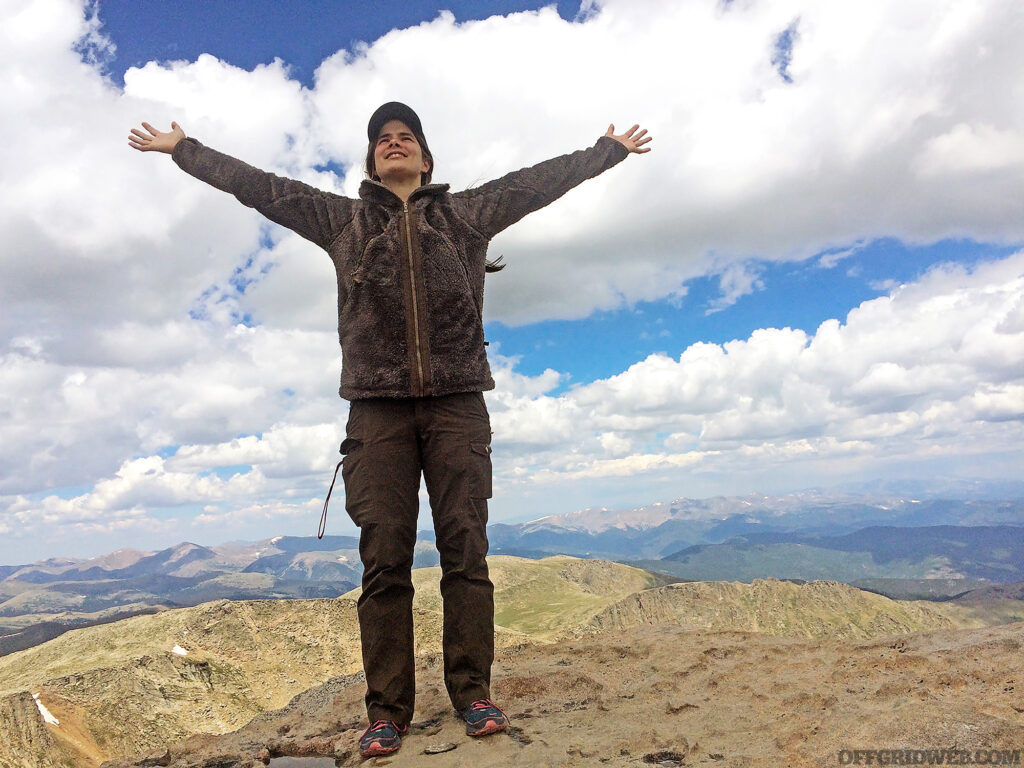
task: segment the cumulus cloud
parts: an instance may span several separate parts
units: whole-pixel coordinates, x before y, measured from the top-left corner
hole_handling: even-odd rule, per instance
[[[337,395],[334,269],[317,248],[180,172],[167,158],[130,152],[126,132],[143,118],[165,128],[173,118],[203,141],[258,165],[348,195],[359,186],[365,118],[383,100],[412,102],[424,119],[441,178],[459,189],[593,141],[612,121],[621,129],[638,120],[655,135],[654,152],[631,159],[497,238],[491,249],[511,266],[488,280],[487,317],[512,324],[587,316],[594,311],[667,298],[685,302],[691,277],[719,276],[722,308],[761,287],[761,263],[817,256],[829,267],[877,236],[929,243],[952,235],[999,243],[1024,240],[1018,201],[1024,192],[1020,90],[990,88],[1024,74],[1024,52],[1017,39],[1024,8],[1012,0],[909,0],[899,3],[791,0],[751,3],[608,0],[584,3],[576,23],[550,9],[458,24],[449,13],[326,58],[308,90],[278,61],[246,71],[209,56],[130,69],[121,90],[102,74],[112,44],[102,34],[103,7],[76,0],[32,0],[0,9],[0,237],[0,533],[30,534],[40,520],[84,526],[159,526],[151,508],[203,509],[203,520],[250,520],[305,510],[329,470],[346,415]],[[694,344],[677,356],[652,356],[611,377],[552,394],[570,379],[559,371],[524,377],[512,361],[495,356],[494,422],[505,451],[498,477],[507,489],[597,476],[649,477],[658,472],[718,472],[833,456],[847,468],[890,456],[978,454],[1019,443],[1019,358],[1024,306],[1001,286],[1019,284],[1019,256],[969,272],[942,269],[808,333],[768,328],[725,345]]]
[[[631,160],[501,236],[493,245],[513,266],[490,283],[488,317],[518,323],[553,317],[571,318],[680,291],[686,279],[710,272],[722,274],[723,303],[752,289],[750,261],[802,258],[861,239],[892,235],[923,242],[961,234],[985,240],[1020,240],[1022,224],[1008,212],[1022,190],[1016,96],[986,87],[1024,69],[1014,31],[1023,11],[1010,1],[912,0],[899,4],[778,0],[768,3],[662,3],[616,0],[590,4],[582,22],[566,22],[552,9],[458,24],[451,13],[329,57],[318,68],[314,88],[303,90],[280,61],[246,72],[205,54],[193,62],[151,63],[127,73],[122,95],[75,58],[74,42],[96,32],[85,20],[73,26],[75,2],[39,0],[32,7],[54,8],[33,43],[68,68],[59,82],[19,69],[36,92],[37,113],[21,104],[18,137],[34,123],[34,138],[18,138],[11,175],[19,178],[19,198],[72,219],[70,246],[92,242],[116,263],[149,251],[161,267],[152,277],[96,275],[110,294],[137,298],[126,306],[110,297],[117,311],[174,311],[210,284],[226,280],[254,249],[261,229],[258,219],[151,157],[128,156],[123,147],[124,128],[146,114],[163,126],[176,116],[196,137],[259,165],[353,195],[359,183],[365,118],[383,99],[400,98],[416,104],[428,129],[441,177],[458,189],[593,141],[609,122],[643,121],[656,137],[653,154]],[[281,267],[259,277],[264,289],[242,297],[242,309],[264,318],[286,318],[311,305],[330,306],[330,266],[306,243],[265,255]],[[95,131],[117,140],[53,151],[54,140],[41,117],[60,96],[64,113],[96,114]],[[155,206],[125,194],[125,189],[158,190],[174,207]],[[142,292],[147,284],[173,289],[158,299]],[[285,289],[297,270],[309,292]],[[123,183],[98,187],[89,181],[113,174]],[[318,169],[326,166],[348,170],[343,179]],[[785,73],[780,73],[780,39],[785,41]],[[133,216],[119,215],[130,199]]]
[[[756,269],[741,263],[734,263],[727,266],[719,275],[719,283],[721,291],[721,296],[712,302],[706,313],[711,314],[725,309],[734,304],[740,298],[763,288],[763,284]]]
[[[973,125],[962,123],[955,126],[947,132],[928,141],[918,158],[918,172],[926,176],[954,176],[964,173],[983,173],[990,170],[995,171],[1024,165],[1024,133],[1010,129],[998,129],[987,124]]]
[[[0,413],[4,414],[0,447],[0,493],[27,493],[88,483],[117,469],[130,456],[191,444],[219,443],[235,436],[274,430],[274,426],[294,420],[300,425],[343,424],[346,410],[337,397],[337,338],[328,333],[233,326],[218,334],[180,331],[174,325],[145,329],[129,323],[125,328],[109,328],[109,349],[94,350],[59,361],[25,347],[0,356]],[[150,343],[168,351],[164,357],[149,359],[145,351]],[[123,358],[132,347],[141,351],[137,368]],[[326,445],[315,446],[323,453],[335,440],[333,434]]]
[[[943,458],[963,463],[979,457],[994,471],[1011,472],[1019,463],[1024,426],[1024,378],[1019,363],[1024,337],[1020,306],[1024,287],[1024,254],[967,268],[945,264],[886,296],[861,304],[844,318],[825,321],[813,335],[795,329],[760,329],[743,341],[692,344],[677,358],[654,354],[619,374],[550,395],[561,377],[552,370],[533,378],[514,371],[515,360],[498,358],[495,378],[508,384],[490,394],[499,496],[527,498],[535,489],[626,478],[641,483],[668,477],[685,485],[687,476],[717,477],[740,487],[782,473],[845,478],[860,472]],[[87,492],[71,498],[10,496],[5,499],[4,526],[24,532],[55,523],[95,531],[150,525],[152,507],[202,506],[192,526],[243,525],[272,519],[307,518],[316,510],[333,460],[323,449],[344,434],[339,420],[316,423],[318,413],[308,413],[309,426],[278,424],[262,434],[179,446],[168,459],[155,455],[129,460]],[[63,385],[78,388],[88,383],[81,375]],[[95,409],[95,393],[81,398]]]
[[[676,358],[655,354],[617,375],[581,386],[560,395],[525,395],[500,390],[492,395],[497,453],[512,455],[502,480],[506,485],[570,482],[584,478],[647,476],[666,472],[685,484],[680,469],[728,478],[764,479],[779,468],[816,477],[822,464],[832,464],[834,477],[944,455],[970,463],[973,455],[992,462],[991,470],[1013,473],[1024,437],[1024,372],[1019,364],[1024,338],[1020,310],[1024,281],[1024,252],[1003,260],[985,263],[972,270],[946,264],[880,298],[863,303],[844,318],[827,320],[812,334],[790,328],[756,330],[749,338],[721,344],[696,343]]]

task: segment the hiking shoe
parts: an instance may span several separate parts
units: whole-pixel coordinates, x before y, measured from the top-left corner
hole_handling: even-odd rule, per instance
[[[466,723],[466,734],[473,737],[485,736],[505,730],[509,722],[503,711],[499,708],[489,699],[482,699],[474,702],[459,714]]]
[[[366,758],[391,754],[395,752],[400,748],[402,735],[406,733],[408,726],[404,725],[400,726],[396,722],[387,720],[377,720],[369,726],[360,739],[359,746],[361,757]]]

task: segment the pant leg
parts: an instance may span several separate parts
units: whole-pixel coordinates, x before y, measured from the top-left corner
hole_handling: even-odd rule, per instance
[[[476,700],[489,697],[490,672],[494,654],[494,617],[493,586],[489,578],[486,560],[488,545],[486,533],[487,501],[491,494],[490,427],[488,413],[481,393],[465,393],[419,401],[426,417],[421,420],[421,443],[424,473],[432,510],[436,540],[442,572],[444,679],[449,696],[456,709],[463,709]]]
[[[366,703],[369,721],[384,719],[409,724],[414,712],[415,680],[412,604],[414,591],[411,576],[415,545],[421,463],[415,428],[415,409],[409,400],[363,400],[351,402],[344,452],[343,475],[346,493],[346,510],[360,530],[360,556],[363,564],[362,591],[358,603],[363,665],[367,684]]]

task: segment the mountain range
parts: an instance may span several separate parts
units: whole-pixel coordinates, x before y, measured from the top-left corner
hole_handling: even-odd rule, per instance
[[[492,550],[510,554],[563,552],[577,555],[619,559],[659,559],[691,546],[720,543],[734,537],[755,534],[799,533],[805,536],[839,536],[867,528],[881,526],[899,527],[1024,525],[1024,499],[997,500],[983,499],[922,499],[886,496],[845,496],[811,491],[778,497],[761,495],[699,499],[681,499],[625,510],[587,509],[560,516],[550,516],[515,525],[497,524],[488,527]]]
[[[949,598],[993,583],[1010,583],[1024,579],[1024,500],[996,500],[980,494],[964,499],[913,498],[811,491],[783,496],[754,495],[657,503],[629,510],[591,509],[515,524],[489,525],[491,553],[539,559],[556,554],[621,561],[676,579],[749,581],[759,578],[842,581],[893,597]],[[355,588],[362,576],[355,536],[300,537],[279,536],[266,540],[209,547],[187,542],[154,553],[128,549],[89,559],[56,558],[31,564],[0,566],[0,655],[27,648],[75,628],[105,623],[137,614],[219,600],[335,598]],[[414,567],[436,566],[438,559],[431,531],[420,531]]]

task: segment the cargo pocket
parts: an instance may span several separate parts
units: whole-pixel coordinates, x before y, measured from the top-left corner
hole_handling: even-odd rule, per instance
[[[346,511],[355,524],[359,526],[357,511],[360,498],[366,496],[366,489],[357,487],[358,483],[353,481],[353,477],[358,477],[356,466],[360,460],[359,449],[362,445],[362,441],[355,438],[345,438],[338,449],[342,457],[340,462],[344,488],[346,493],[345,502]]]
[[[358,443],[358,441],[354,441],[347,439],[341,443],[340,452],[343,458],[337,463],[329,489],[326,496],[318,529],[318,539],[322,539],[325,533],[327,514],[329,503],[336,481],[339,469],[343,467],[345,460],[345,456],[351,449],[351,443]],[[346,476],[343,471],[343,483]],[[346,499],[346,508],[347,506],[347,497]]]
[[[471,473],[470,492],[471,498],[482,499],[492,498],[492,476],[491,447],[489,443],[475,442],[470,444],[470,469]]]

